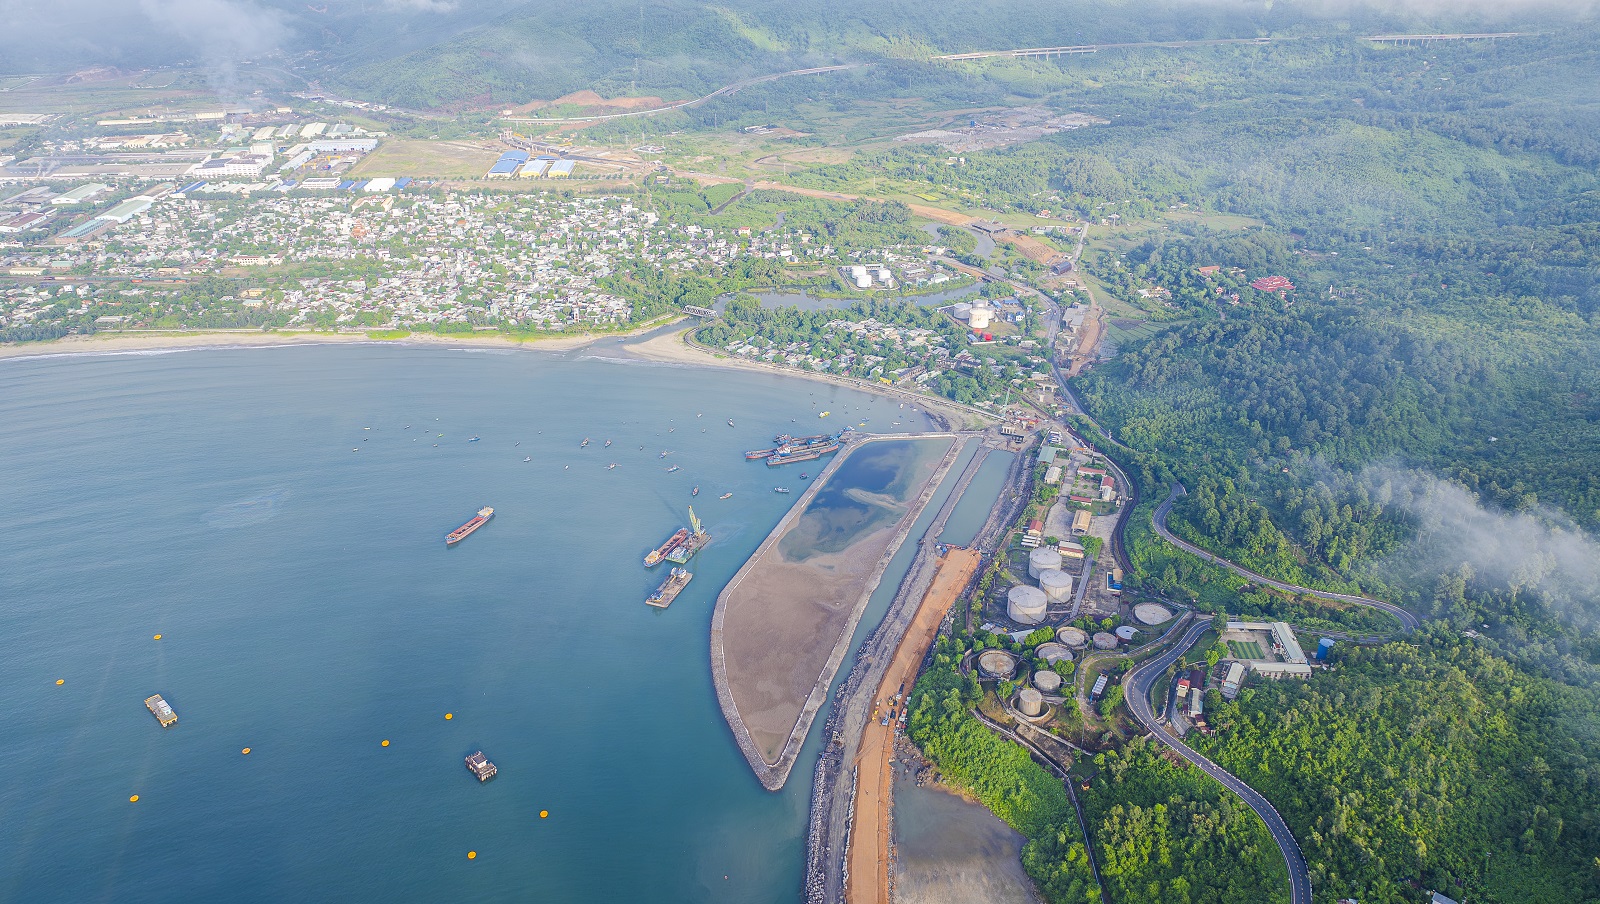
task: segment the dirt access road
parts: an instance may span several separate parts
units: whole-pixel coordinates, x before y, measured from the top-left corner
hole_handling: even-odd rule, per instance
[[[848,851],[849,877],[846,893],[846,904],[889,904],[890,838],[893,775],[891,763],[896,727],[894,723],[884,727],[876,718],[867,720],[855,765],[858,771],[855,810]],[[909,692],[925,655],[949,609],[977,571],[982,556],[976,550],[952,548],[945,553],[932,582],[897,649],[878,688],[877,699],[881,708],[904,685]]]

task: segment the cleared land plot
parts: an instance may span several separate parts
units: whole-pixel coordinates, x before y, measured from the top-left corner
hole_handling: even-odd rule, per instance
[[[893,780],[892,758],[897,725],[871,720],[865,725],[857,759],[858,777],[853,828],[850,838],[848,904],[890,904],[889,874],[890,814]],[[902,688],[909,690],[945,615],[976,571],[982,557],[976,550],[950,549],[945,555],[880,684],[876,699],[882,708]],[[909,702],[903,699],[893,710],[896,716]]]
[[[908,523],[919,511],[929,483],[954,443],[953,436],[911,440],[891,439],[853,443],[829,472],[824,484],[809,491],[761,547],[721,594],[713,624],[713,666],[722,672],[725,714],[746,753],[770,768],[784,759],[793,736],[802,736],[823,696],[815,691],[836,670],[849,636]]]
[[[406,176],[428,178],[473,178],[483,176],[506,148],[465,141],[438,141],[399,139],[387,139],[348,172],[351,178],[369,178],[383,176],[399,177]]]

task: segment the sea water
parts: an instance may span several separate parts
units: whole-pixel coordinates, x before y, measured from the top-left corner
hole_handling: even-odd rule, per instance
[[[589,354],[321,346],[0,360],[0,761],[0,901],[520,901],[797,901],[815,737],[781,793],[761,790],[724,725],[710,682],[706,637],[714,596],[805,487],[797,475],[821,462],[773,468],[741,458],[780,432],[807,434],[863,422],[879,433],[927,428],[911,407],[849,389],[774,375],[597,360]],[[639,560],[685,521],[691,502],[715,540],[690,563],[696,579],[666,612],[642,604],[664,575]],[[494,520],[453,549],[442,537],[488,504]],[[141,702],[159,692],[174,706],[180,722],[163,731]],[[908,542],[861,628],[868,631],[909,559]],[[481,748],[501,773],[480,786],[462,759]]]

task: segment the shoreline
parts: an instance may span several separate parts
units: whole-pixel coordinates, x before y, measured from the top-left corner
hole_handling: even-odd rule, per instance
[[[567,351],[607,339],[637,336],[673,323],[675,318],[656,318],[626,332],[588,333],[520,340],[489,332],[457,335],[418,332],[395,338],[375,337],[368,332],[348,333],[274,331],[251,329],[179,331],[153,331],[146,333],[109,332],[72,335],[57,339],[0,345],[0,359],[187,350],[232,347],[266,347],[320,344],[413,345],[450,348],[519,349]]]

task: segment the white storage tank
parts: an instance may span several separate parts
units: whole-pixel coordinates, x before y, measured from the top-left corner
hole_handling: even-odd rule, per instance
[[[1040,623],[1045,617],[1048,607],[1048,599],[1044,592],[1038,588],[1026,585],[1019,585],[1009,589],[1007,612],[1011,619],[1021,624],[1034,625]]]
[[[968,320],[969,326],[973,329],[977,330],[986,328],[990,326],[993,312],[989,308],[972,307],[969,313]]]
[[[1062,563],[1061,553],[1052,547],[1040,547],[1032,550],[1029,555],[1028,572],[1030,577],[1038,579],[1045,570],[1060,570]]]
[[[952,314],[958,321],[968,321],[972,307],[971,303],[959,302],[952,307]]]
[[[1136,631],[1133,627],[1124,625],[1115,629],[1115,633],[1117,637],[1124,641],[1131,641],[1135,639]]]
[[[1053,671],[1041,669],[1035,672],[1033,679],[1034,686],[1042,693],[1054,693],[1060,689],[1062,682],[1060,675]]]
[[[1059,569],[1053,569],[1042,570],[1039,575],[1039,585],[1049,599],[1056,602],[1064,602],[1071,599],[1073,588],[1073,579],[1071,575]]]
[[[1021,690],[1018,695],[1019,707],[1024,716],[1037,717],[1043,713],[1043,701],[1042,694],[1036,689],[1029,687]]]

